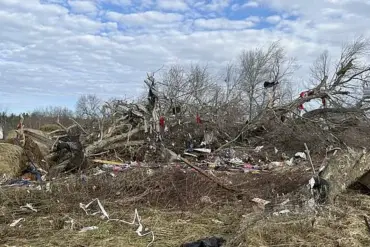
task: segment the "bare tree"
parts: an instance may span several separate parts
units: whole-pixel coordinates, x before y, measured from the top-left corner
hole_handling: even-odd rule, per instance
[[[329,75],[330,63],[330,59],[328,50],[326,50],[321,54],[320,54],[318,58],[314,61],[313,65],[310,67],[310,71],[311,81],[313,80],[315,82],[319,82],[324,78]]]
[[[343,45],[340,57],[335,64],[332,64],[328,51],[326,51],[320,55],[311,68],[311,74],[316,91],[326,91],[328,94],[327,98],[329,99],[331,104],[336,107],[346,107],[361,106],[363,103],[362,94],[363,88],[369,84],[370,80],[370,64],[366,61],[366,57],[370,54],[370,40],[362,37],[358,37],[353,41]],[[333,68],[331,73],[331,68]]]
[[[284,83],[287,82],[287,78],[294,72],[294,59],[288,59],[284,50],[278,41],[272,43],[267,50],[260,48],[255,50],[245,51],[240,55],[240,64],[241,82],[243,93],[243,98],[245,98],[248,108],[249,121],[260,112],[265,107],[267,102],[266,95],[266,91],[263,86],[265,81],[278,81],[279,83],[274,89],[272,99],[273,103],[277,98],[281,98],[281,92],[276,92],[276,88],[281,88]]]
[[[76,115],[83,118],[97,118],[101,117],[101,110],[102,102],[96,95],[90,94],[88,95],[84,95],[80,96],[77,102],[76,107]]]
[[[158,82],[160,85],[160,90],[163,94],[162,106],[166,106],[166,111],[174,107],[181,105],[183,114],[186,108],[193,113],[200,111],[214,101],[215,93],[216,95],[219,91],[216,83],[209,72],[207,66],[193,65],[190,66],[189,70],[186,70],[182,67],[178,65],[174,65],[162,75],[162,82]]]
[[[187,77],[185,69],[179,65],[172,65],[168,70],[163,73],[162,78],[162,82],[159,82],[160,90],[164,93],[164,97],[168,104],[164,103],[163,106],[166,108],[165,111],[171,111],[175,106],[175,108],[180,105],[184,105],[186,97],[188,94],[189,89],[189,85],[186,78]]]
[[[103,102],[96,95],[90,94],[88,95],[82,95],[78,100],[76,106],[76,115],[81,118],[83,118],[87,120],[86,124],[88,124],[90,128],[95,128],[97,127],[100,133],[99,135],[101,139],[102,137],[103,139],[104,125],[104,118],[107,113],[106,112],[104,107],[103,106]],[[98,126],[94,126],[97,122]]]

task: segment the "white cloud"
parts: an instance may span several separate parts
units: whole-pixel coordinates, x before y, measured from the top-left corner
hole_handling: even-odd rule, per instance
[[[229,6],[231,2],[231,0],[211,0],[210,2],[204,1],[195,1],[194,6],[194,7],[198,8],[202,10],[209,11],[217,11],[215,12],[221,11]]]
[[[95,13],[97,10],[97,8],[93,2],[84,0],[69,0],[68,3],[70,6],[72,11],[79,13]]]
[[[266,19],[267,22],[274,24],[278,23],[281,19],[282,18],[278,15],[274,15],[272,16],[268,16]]]
[[[96,1],[100,3],[108,3],[113,5],[122,6],[127,6],[132,4],[132,0],[94,0],[92,1]]]
[[[179,14],[173,13],[164,13],[156,11],[145,11],[147,12],[143,12],[128,14],[123,14],[115,12],[107,12],[106,17],[111,20],[119,22],[123,24],[132,25],[144,25],[151,26],[155,24],[162,23],[168,23],[180,21],[183,19],[183,16]]]
[[[72,106],[80,93],[95,93],[103,97],[122,96],[135,97],[143,87],[143,80],[147,71],[152,71],[175,62],[187,64],[194,62],[208,63],[211,68],[218,69],[229,61],[236,58],[243,49],[250,49],[267,44],[271,41],[280,39],[288,54],[296,57],[303,68],[296,73],[297,83],[307,80],[308,67],[318,54],[327,48],[335,55],[339,52],[342,43],[359,34],[370,35],[368,27],[370,7],[365,0],[349,0],[340,2],[331,2],[324,0],[301,1],[285,0],[258,0],[259,7],[266,6],[275,12],[270,17],[252,16],[237,20],[233,19],[223,10],[229,7],[232,1],[204,1],[186,0],[189,9],[179,13],[170,12],[180,10],[180,5],[176,8],[167,7],[165,11],[160,11],[152,0],[131,1],[125,0],[83,0],[76,15],[76,8],[70,13],[65,1],[53,0],[42,0],[54,4],[40,4],[40,0],[0,0],[0,81],[1,87],[0,104],[11,110],[28,107],[32,108],[47,104]],[[97,18],[87,14],[94,9],[89,9],[86,2],[93,3],[103,16]],[[273,28],[259,29],[254,25],[262,19],[275,24]],[[289,17],[294,13],[300,15],[296,19]],[[111,9],[104,8],[112,4],[116,6]]]
[[[201,28],[218,30],[216,29],[243,29],[252,27],[255,24],[251,21],[246,20],[236,21],[230,20],[223,18],[216,18],[214,19],[198,19],[194,21],[194,25]]]
[[[188,10],[189,7],[188,7],[187,3],[183,0],[157,0],[157,6],[161,9],[166,10],[183,11]]]
[[[248,8],[254,8],[259,6],[259,3],[255,1],[249,1],[243,4],[239,4],[237,3],[232,5],[231,9],[234,11],[235,11]]]
[[[255,1],[248,1],[248,2],[242,5],[242,7],[258,7],[259,5],[259,3]]]

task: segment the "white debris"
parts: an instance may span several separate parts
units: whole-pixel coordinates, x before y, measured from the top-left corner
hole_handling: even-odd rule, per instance
[[[241,164],[245,163],[240,159],[238,158],[232,158],[229,162],[236,165]]]
[[[48,184],[47,182],[45,187],[47,192],[51,192],[51,186],[49,181]]]
[[[24,218],[20,218],[18,219],[13,221],[10,225],[10,227],[14,227],[19,223],[21,223],[19,222],[26,220]]]
[[[102,219],[106,218],[109,219],[109,215],[108,214],[103,207],[99,199],[96,198],[89,203],[85,205],[81,203],[79,204],[80,208],[84,210],[87,215],[95,215],[100,213]],[[95,201],[99,208],[99,211],[98,211],[91,213],[89,208]]]
[[[288,199],[286,200],[279,205],[283,206],[290,202],[290,199]]]
[[[216,219],[211,219],[212,222],[216,224],[220,224],[220,225],[225,223],[221,221]]]
[[[35,212],[39,212],[31,205],[33,204],[28,203],[24,206],[19,207],[22,209],[29,209]]]
[[[211,153],[211,149],[201,148],[196,148],[192,150],[195,150],[193,151],[204,153]]]
[[[96,226],[88,226],[90,227],[85,227],[83,228],[79,231],[80,233],[89,231],[93,230],[97,230],[99,228]]]
[[[312,190],[313,189],[315,184],[315,180],[313,176],[309,181],[310,189]]]
[[[96,176],[104,173],[106,172],[104,171],[99,168],[97,168],[95,173],[92,175]]]
[[[290,159],[285,161],[285,164],[289,166],[293,166],[294,164],[294,158],[292,158]]]
[[[257,198],[253,198],[252,201],[253,202],[257,203],[260,208],[263,209],[264,209],[266,205],[271,203],[272,202],[263,199]]]
[[[145,230],[141,222],[141,218],[138,213],[137,209],[135,209],[135,213],[134,218],[132,222],[128,222],[123,220],[117,219],[111,219],[98,198],[96,198],[89,203],[85,205],[85,204],[80,203],[80,208],[84,210],[87,215],[95,215],[100,213],[102,218],[104,219],[105,218],[109,221],[115,221],[131,225],[138,225],[138,227],[135,232],[140,236],[145,236],[150,234],[152,235],[152,239],[150,243],[148,243],[147,247],[148,247],[153,244],[153,243],[155,239],[154,232],[149,230],[146,227]],[[99,208],[99,211],[91,213],[91,211],[89,208],[95,201]],[[88,230],[93,230],[90,226]]]
[[[296,158],[300,158],[306,160],[307,158],[306,153],[302,152],[298,152],[293,156]]]
[[[257,153],[261,151],[262,150],[264,146],[257,146],[254,150],[254,152],[258,152]]]
[[[273,214],[274,216],[278,216],[283,214],[287,214],[291,212],[290,210],[286,209],[284,210],[282,210],[278,212],[274,212]]]

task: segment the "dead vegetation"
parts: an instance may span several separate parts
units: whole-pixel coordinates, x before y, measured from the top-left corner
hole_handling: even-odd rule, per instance
[[[369,230],[367,226],[366,220],[370,207],[369,196],[351,192],[340,195],[334,203],[329,206],[324,207],[316,214],[312,214],[302,213],[294,215],[268,216],[262,216],[254,213],[248,214],[242,222],[241,227],[235,237],[225,246],[325,246],[369,246],[370,242]]]

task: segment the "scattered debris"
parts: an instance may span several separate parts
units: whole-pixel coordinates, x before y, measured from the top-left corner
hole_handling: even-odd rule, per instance
[[[81,203],[79,204],[80,208],[84,210],[87,215],[95,215],[100,214],[102,219],[109,219],[109,215],[108,214],[105,210],[100,201],[98,198],[97,198],[86,204],[87,205]],[[94,203],[98,206],[98,210],[92,213],[90,207],[94,205]]]
[[[86,204],[87,205],[80,203],[80,208],[84,210],[87,215],[98,215],[100,214],[101,219],[106,219],[109,221],[115,221],[131,225],[137,225],[138,227],[135,232],[140,236],[142,237],[143,236],[152,235],[152,240],[147,246],[147,247],[151,245],[154,241],[155,240],[154,233],[144,228],[141,222],[141,218],[138,213],[137,209],[135,209],[135,213],[134,218],[132,222],[128,222],[123,220],[117,219],[111,219],[98,198],[97,198]],[[97,211],[93,212],[91,212],[92,210],[90,209],[94,204],[98,206]]]

